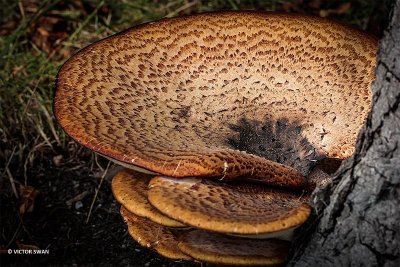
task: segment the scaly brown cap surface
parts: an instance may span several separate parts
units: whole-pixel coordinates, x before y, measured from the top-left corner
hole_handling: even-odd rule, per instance
[[[142,168],[165,175],[179,177],[195,176],[231,178],[245,176],[283,186],[300,187],[306,184],[305,178],[293,169],[241,149],[230,142],[238,134],[234,126],[240,124],[242,120],[252,121],[257,125],[266,121],[274,122],[283,119],[300,126],[300,134],[317,150],[330,157],[345,158],[353,152],[357,134],[369,110],[371,98],[370,84],[374,77],[375,56],[377,40],[361,32],[325,19],[288,14],[255,12],[215,12],[186,17],[167,19],[138,26],[90,45],[76,54],[64,64],[58,75],[54,106],[55,116],[65,131],[78,142],[95,151],[119,162]],[[298,153],[307,154],[307,150]]]
[[[226,236],[220,234],[210,233],[198,230],[194,230],[184,233],[180,239],[179,247],[183,252],[200,261],[216,264],[222,264],[230,266],[267,266],[280,264],[285,262],[287,260],[290,243],[284,241],[273,239],[257,240]]]
[[[178,237],[182,232],[173,233],[173,230],[166,227],[153,222],[145,218],[137,216],[127,210],[123,207],[121,207],[121,214],[126,222],[128,226],[128,231],[131,236],[141,245],[148,248],[152,249],[156,251],[161,255],[168,258],[178,260],[192,260],[192,258],[182,253],[178,247]]]
[[[162,214],[149,203],[147,198],[148,184],[153,175],[148,175],[134,171],[125,169],[117,173],[112,180],[112,192],[117,201],[130,212],[138,216],[145,217],[161,225],[172,227],[187,227],[187,226]]]
[[[249,235],[264,234],[293,229],[305,222],[311,211],[310,206],[306,203],[309,199],[300,195],[281,190],[269,188],[259,184],[242,183],[232,185],[224,183],[217,183],[209,180],[193,178],[172,178],[159,176],[152,179],[149,184],[148,198],[151,204],[168,216],[191,226],[202,229],[221,233]]]

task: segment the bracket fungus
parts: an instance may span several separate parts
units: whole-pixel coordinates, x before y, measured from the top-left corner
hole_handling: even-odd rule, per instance
[[[289,244],[283,240],[272,239],[252,240],[204,232],[197,230],[185,232],[181,237],[178,246],[183,252],[198,260],[210,263],[229,266],[275,266],[284,263],[288,256]]]
[[[72,56],[62,67],[58,75],[54,104],[54,113],[62,128],[76,141],[102,155],[130,169],[117,174],[113,182],[113,193],[123,207],[121,212],[126,219],[132,236],[142,235],[140,224],[160,227],[165,234],[171,231],[183,231],[183,235],[173,235],[179,244],[173,248],[189,257],[177,257],[230,265],[232,261],[246,265],[258,265],[253,255],[244,253],[244,247],[270,242],[261,256],[263,264],[275,264],[287,258],[287,249],[279,247],[285,241],[249,239],[253,237],[272,238],[292,230],[304,222],[311,212],[307,195],[300,196],[301,190],[310,191],[314,186],[326,184],[330,176],[339,166],[341,161],[353,153],[357,135],[370,109],[371,97],[370,84],[373,80],[377,39],[347,26],[321,18],[279,13],[255,12],[215,12],[183,17],[166,19],[137,26],[92,44]],[[226,250],[203,250],[201,242],[214,242],[226,244]],[[172,230],[167,227],[196,227],[203,230]],[[225,234],[241,235],[233,237]]]
[[[169,217],[165,216],[150,204],[147,197],[147,190],[148,184],[152,176],[145,174],[126,170],[122,170],[115,175],[112,181],[112,192],[118,202],[128,211],[138,216],[147,218],[154,222],[165,226],[174,227],[187,227],[178,221],[174,220]]]
[[[175,231],[164,226],[151,221],[143,217],[137,216],[126,209],[122,206],[120,212],[126,222],[128,226],[128,232],[138,243],[144,247],[151,248],[158,252],[161,255],[168,258],[176,260],[192,260],[192,258],[182,252],[178,247],[178,242],[179,231],[173,232]]]
[[[179,179],[167,177],[154,177],[149,183],[148,199],[153,206],[168,216],[191,226],[206,230],[228,234],[253,235],[281,232],[295,228],[305,222],[312,209],[306,204],[309,198],[283,190],[270,188],[259,184],[249,183],[230,184],[213,182],[195,178],[183,178]]]

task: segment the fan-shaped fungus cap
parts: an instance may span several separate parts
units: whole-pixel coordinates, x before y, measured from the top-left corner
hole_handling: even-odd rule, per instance
[[[370,84],[374,77],[375,56],[377,40],[361,32],[325,19],[288,14],[253,12],[217,12],[162,20],[138,26],[90,45],[76,54],[64,64],[58,75],[54,106],[55,116],[65,131],[78,142],[95,151],[119,162],[169,176],[181,177],[198,176],[230,178],[244,176],[280,185],[293,187],[306,185],[305,178],[293,169],[249,152],[240,151],[240,147],[229,141],[238,137],[237,126],[245,119],[261,129],[266,121],[274,123],[282,119],[297,125],[298,135],[305,138],[319,154],[340,158],[349,156],[353,151],[357,134],[368,112],[371,98]],[[299,150],[298,159],[310,152]]]
[[[182,253],[178,247],[178,237],[180,233],[174,233],[172,229],[166,227],[153,222],[145,218],[137,216],[127,210],[123,207],[121,207],[121,214],[126,222],[128,226],[128,231],[131,236],[141,245],[148,248],[155,250],[161,255],[168,258],[177,260],[181,259],[186,260],[191,260],[192,258]]]
[[[149,203],[147,198],[148,184],[150,180],[153,176],[148,175],[131,170],[126,169],[117,173],[112,180],[112,190],[116,200],[130,212],[138,216],[147,218],[161,225],[172,227],[187,227],[187,226],[162,214]]]
[[[284,235],[284,231],[291,230],[299,226],[306,221],[311,211],[306,198],[283,190],[273,189],[257,184],[243,183],[232,185],[224,183],[218,183],[204,179],[190,178],[184,178],[154,177],[149,184],[148,199],[153,206],[168,216],[188,225],[202,229],[221,233],[249,235],[263,234],[280,232]]]
[[[268,239],[258,240],[227,236],[213,233],[209,233],[199,230],[195,230],[184,233],[180,239],[179,248],[185,253],[197,260],[215,264],[222,264],[230,266],[263,266],[276,265],[284,263],[288,257],[289,243],[284,241],[273,239]]]

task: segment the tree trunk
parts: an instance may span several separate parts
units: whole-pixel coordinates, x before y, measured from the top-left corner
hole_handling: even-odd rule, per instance
[[[316,218],[308,225],[309,239],[300,241],[293,260],[288,265],[293,266],[400,266],[400,107],[400,0],[397,0],[394,8],[390,25],[379,45],[376,79],[372,86],[373,94],[373,108],[359,136],[355,155],[343,163],[331,185],[314,193],[313,201],[320,218]]]

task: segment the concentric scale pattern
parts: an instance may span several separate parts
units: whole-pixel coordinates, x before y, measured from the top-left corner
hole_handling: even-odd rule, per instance
[[[216,182],[204,179],[190,178],[184,178],[180,179],[167,177],[154,177],[149,184],[148,199],[151,204],[167,216],[191,226],[205,230],[229,234],[254,235],[281,232],[295,228],[304,223],[310,215],[311,209],[308,203],[309,197],[277,189],[270,188],[260,184],[244,183],[229,184]]]
[[[231,128],[243,119],[258,122],[284,120],[301,126],[301,135],[317,150],[330,157],[345,158],[353,152],[357,134],[369,110],[371,95],[369,87],[374,75],[376,39],[337,23],[318,18],[271,13],[237,12],[219,12],[164,20],[139,26],[100,41],[80,51],[64,64],[59,73],[54,106],[57,119],[68,134],[84,145],[119,162],[140,167],[154,172],[176,177],[191,176],[204,176],[228,179],[244,175],[271,183],[293,187],[306,185],[305,179],[292,168],[232,147],[229,141],[238,134]]]

